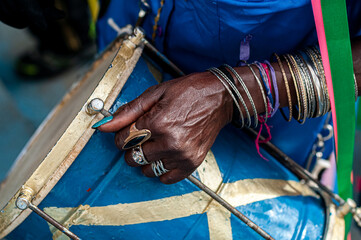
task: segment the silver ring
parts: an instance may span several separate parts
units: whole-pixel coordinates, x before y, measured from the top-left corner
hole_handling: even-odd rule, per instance
[[[132,149],[132,157],[134,161],[135,162],[140,165],[145,165],[150,163],[146,160],[146,159],[144,155],[143,151],[140,145],[138,146],[137,146],[133,148]]]
[[[170,171],[163,166],[163,162],[160,160],[157,161],[152,163],[151,162],[152,169],[156,177],[158,177]]]

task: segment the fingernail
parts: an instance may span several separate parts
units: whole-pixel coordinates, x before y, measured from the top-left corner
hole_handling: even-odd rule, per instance
[[[106,117],[101,120],[93,125],[92,128],[95,129],[101,126],[102,125],[107,123],[111,121],[112,119],[113,121],[113,116],[108,116],[110,117]]]

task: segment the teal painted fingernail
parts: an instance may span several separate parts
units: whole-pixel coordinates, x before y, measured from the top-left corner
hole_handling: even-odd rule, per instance
[[[93,125],[92,128],[95,129],[101,126],[102,125],[107,123],[111,121],[112,119],[113,121],[113,116],[108,116],[110,117],[106,117],[101,120]]]

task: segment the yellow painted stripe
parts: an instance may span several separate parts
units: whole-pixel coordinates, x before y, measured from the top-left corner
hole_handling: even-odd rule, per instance
[[[300,195],[307,196],[317,196],[309,187],[299,182],[293,181],[280,180],[270,179],[247,179],[245,180],[241,180],[233,183],[229,183],[225,184],[220,193],[221,196],[228,201],[231,205],[236,206],[240,206],[263,200],[270,199],[283,196],[296,196]]]
[[[217,191],[223,181],[221,173],[215,158],[212,152],[210,151],[209,151],[206,156],[205,160],[202,163],[197,169],[197,171],[199,175],[200,180],[207,186],[214,191]]]
[[[80,208],[74,213],[80,216],[77,219],[73,219],[71,225],[89,225],[118,226],[161,221],[174,219],[202,213],[210,200],[210,197],[202,192],[199,191],[188,194],[149,201],[126,204],[111,205],[102,207]],[[65,219],[69,213],[74,209],[70,208],[56,208],[51,207],[49,208],[45,208],[45,211],[54,218],[61,221]]]
[[[94,207],[80,205],[78,208],[58,208],[54,207],[46,208],[43,210],[70,229],[71,225],[80,225],[115,226],[119,226],[162,221],[175,219],[203,213],[207,214],[210,239],[232,239],[232,229],[230,219],[231,214],[227,210],[212,199],[208,195],[201,191],[196,191],[188,194],[141,202]],[[300,195],[309,196],[316,196],[314,192],[308,187],[300,182],[292,181],[269,179],[248,179],[230,183],[223,183],[222,176],[215,158],[212,152],[209,152],[203,162],[197,170],[201,181],[219,194],[233,206],[240,206],[263,200],[270,199],[282,196],[296,196]],[[51,226],[50,229],[53,234],[53,239],[63,239],[64,235]]]
[[[76,208],[58,208],[54,207],[44,208],[45,212],[68,227],[72,225],[78,225],[117,226],[128,225],[169,220],[180,218],[202,213],[209,204],[211,200],[209,196],[199,190],[191,193],[183,195],[148,201],[126,204],[121,204],[95,207],[83,206]],[[296,196],[300,195],[307,196],[316,196],[306,185],[293,181],[266,179],[248,179],[230,183],[225,183],[220,195],[234,206],[239,206],[249,204],[258,201],[284,196]],[[222,215],[223,207],[214,202],[207,209],[207,215],[210,211],[209,223],[210,233],[217,235],[217,230],[220,221],[215,222],[214,217]],[[229,218],[223,214],[223,220],[227,222],[223,224],[222,229],[229,229]],[[230,231],[225,231],[228,235]],[[219,209],[217,211],[212,209]]]
[[[231,213],[224,208],[220,206],[212,199],[208,204],[208,206],[203,210],[207,212],[207,218],[209,231],[209,235],[211,240],[221,240],[223,239],[232,240],[232,229],[231,225],[230,220]],[[214,155],[210,150],[205,159],[202,163],[197,169],[198,174],[201,181],[207,186],[214,191],[218,193],[222,187],[223,181],[221,173],[218,165]]]
[[[232,240],[233,238],[232,233],[231,220],[230,222],[231,213],[223,207],[221,206],[217,203],[213,201],[208,210],[207,213],[210,240]]]

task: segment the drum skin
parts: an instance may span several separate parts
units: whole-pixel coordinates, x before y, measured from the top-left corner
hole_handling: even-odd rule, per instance
[[[123,153],[114,146],[114,134],[96,131],[70,168],[42,202],[39,207],[65,225],[82,239],[238,239],[262,239],[255,232],[225,210],[187,180],[171,185],[164,185],[156,178],[148,178],[143,176],[139,168],[128,167],[123,158]],[[194,174],[222,196],[253,221],[264,229],[276,239],[322,239],[325,226],[325,207],[321,198],[299,182],[297,178],[265,152],[261,152],[269,161],[262,159],[257,153],[254,142],[232,126],[227,126],[219,135],[206,160]],[[157,83],[147,67],[145,60],[141,58],[110,111],[114,112],[119,106],[132,100],[149,87]],[[6,237],[7,240],[56,239],[67,239],[63,234],[55,230],[33,212],[28,218]]]

